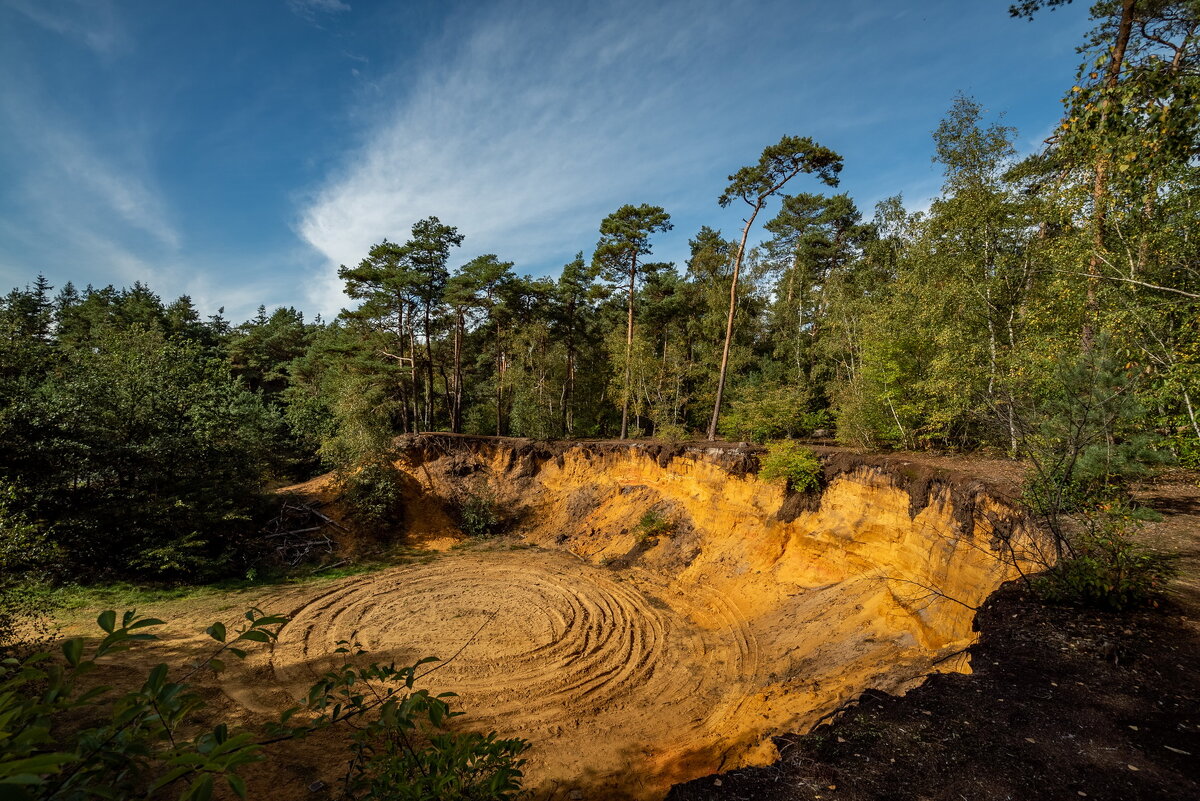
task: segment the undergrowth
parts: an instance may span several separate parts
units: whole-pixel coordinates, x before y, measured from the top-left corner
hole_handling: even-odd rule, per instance
[[[1067,555],[1037,579],[1035,586],[1043,597],[1050,601],[1071,603],[1120,611],[1156,602],[1174,572],[1172,566],[1162,557],[1134,540],[1140,514],[1122,504],[1107,504],[1082,514],[1083,529],[1069,538]]]
[[[767,454],[760,458],[759,478],[769,482],[784,479],[789,489],[799,492],[808,492],[819,489],[823,469],[819,458],[815,452],[793,440],[778,440],[767,445]]]
[[[674,521],[659,511],[649,509],[640,519],[635,531],[635,537],[640,543],[663,536],[669,536],[676,528]]]

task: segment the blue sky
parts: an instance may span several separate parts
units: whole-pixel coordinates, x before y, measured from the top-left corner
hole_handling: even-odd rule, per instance
[[[674,217],[675,230],[656,239],[655,259],[682,261],[700,224],[740,231],[741,210],[716,206],[727,176],[785,133],[810,137],[844,155],[842,186],[868,215],[876,200],[901,192],[909,208],[922,208],[939,188],[930,135],[958,92],[968,93],[1020,130],[1018,147],[1029,152],[1052,129],[1079,58],[1074,50],[1089,26],[1083,1],[1028,22],[1007,17],[1007,0],[680,1],[380,2],[345,0],[0,0],[0,288],[26,284],[41,271],[56,285],[146,282],[167,299],[187,292],[206,314],[223,305],[234,320],[247,318],[259,303],[333,314],[344,304],[335,268],[359,261],[375,241],[406,239],[413,221],[434,214],[467,236],[454,263],[491,251],[533,275],[553,274],[578,251],[594,248],[600,219],[624,203],[662,204]],[[792,191],[819,191],[801,177]]]

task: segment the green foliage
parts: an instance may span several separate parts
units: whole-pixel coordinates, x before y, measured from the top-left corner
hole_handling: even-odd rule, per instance
[[[781,440],[768,444],[766,453],[760,460],[759,478],[764,481],[785,480],[789,489],[798,492],[810,492],[820,488],[823,472],[821,461],[815,452],[791,440]]]
[[[210,798],[218,781],[245,799],[245,786],[237,771],[262,757],[250,734],[232,731],[227,724],[205,725],[197,713],[205,704],[188,680],[200,670],[222,671],[227,657],[243,658],[249,644],[272,642],[285,619],[250,610],[239,630],[230,633],[223,624],[215,623],[206,632],[221,645],[179,678],[164,663],[151,670],[140,688],[123,692],[86,681],[101,657],[112,657],[138,642],[156,639],[148,630],[163,623],[128,611],[119,617],[115,611],[102,612],[96,620],[104,636],[91,646],[82,637],[63,641],[58,657],[42,652],[19,660],[11,658],[0,665],[0,720],[5,720],[4,736],[0,738],[0,790],[9,798],[33,800],[99,798],[109,799],[174,797],[199,801]],[[70,728],[64,737],[63,726],[71,721],[84,723]]]
[[[485,480],[464,484],[456,489],[453,499],[455,517],[462,532],[471,537],[485,537],[497,533],[503,522],[503,517],[498,496]]]
[[[672,423],[667,423],[657,426],[653,432],[656,438],[669,443],[678,443],[686,441],[690,438],[690,433],[685,426]]]
[[[403,520],[403,510],[401,482],[403,473],[389,461],[383,459],[368,462],[353,468],[342,469],[339,473],[339,487],[341,491],[341,499],[349,508],[351,516],[361,525],[374,533],[398,529]]]
[[[66,350],[12,405],[12,415],[0,418],[0,436],[8,450],[0,471],[25,487],[23,506],[40,522],[47,548],[59,554],[64,566],[82,576],[104,569],[147,575],[189,575],[197,579],[222,573],[238,538],[248,531],[261,502],[260,490],[268,453],[275,441],[277,419],[261,400],[229,376],[221,362],[207,355],[200,344],[169,338],[157,330],[136,324],[126,329],[97,328],[90,330],[88,346]]]
[[[810,398],[803,390],[789,385],[757,386],[751,385],[743,388],[738,397],[732,400],[721,421],[721,432],[727,439],[746,440],[760,444],[768,441],[810,434],[814,430],[828,423],[828,411],[809,412],[806,408]]]
[[[344,786],[345,798],[389,801],[507,801],[522,797],[522,754],[530,745],[523,739],[499,739],[495,733],[444,732],[447,722],[463,713],[452,711],[447,700],[453,693],[433,694],[414,685],[424,675],[418,670],[437,659],[428,657],[411,666],[375,663],[360,668],[349,662],[322,675],[310,689],[302,705],[281,715],[280,736],[290,736],[351,721],[356,727],[350,743],[351,759]],[[289,727],[289,721],[301,711],[312,721],[301,727]],[[338,653],[351,653],[350,643],[342,643]]]
[[[1135,541],[1137,513],[1127,507],[1117,503],[1089,509],[1083,517],[1083,530],[1070,536],[1068,554],[1037,580],[1035,585],[1048,600],[1094,606],[1119,611],[1154,602],[1162,593],[1173,571],[1163,559]]]
[[[201,801],[211,798],[221,784],[240,798],[247,798],[247,786],[239,771],[262,758],[271,743],[298,738],[335,726],[354,726],[349,745],[351,759],[342,790],[344,798],[417,801],[508,801],[521,797],[524,740],[444,730],[447,722],[461,713],[451,711],[446,695],[415,688],[421,667],[437,660],[427,658],[409,667],[374,663],[362,668],[348,662],[320,676],[298,706],[283,712],[264,743],[224,722],[205,722],[204,701],[190,681],[200,670],[222,672],[228,658],[243,659],[252,646],[273,643],[286,619],[251,609],[235,631],[216,621],[205,630],[217,647],[178,676],[165,663],[152,668],[139,688],[124,691],[87,680],[102,656],[110,659],[137,643],[157,639],[150,631],[163,621],[106,610],[96,620],[104,637],[91,646],[82,637],[63,641],[60,655],[41,653],[0,663],[0,792],[4,797],[28,801],[79,799],[172,798]]]
[[[676,522],[661,512],[652,509],[644,513],[640,519],[635,530],[635,538],[640,542],[644,542],[664,536],[670,536],[676,530]]]
[[[1113,360],[1108,342],[1102,339],[1090,351],[1057,364],[1036,406],[1020,413],[1018,422],[1022,451],[1031,464],[1023,498],[1035,513],[1050,519],[1120,497],[1127,482],[1146,473],[1147,465],[1163,458],[1151,447],[1152,440],[1142,423],[1146,414],[1136,394],[1137,378]]]

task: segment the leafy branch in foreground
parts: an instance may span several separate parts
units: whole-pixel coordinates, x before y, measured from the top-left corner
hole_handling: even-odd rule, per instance
[[[525,740],[443,730],[445,723],[456,715],[445,700],[453,694],[434,695],[413,685],[426,675],[417,669],[437,659],[428,657],[411,666],[371,664],[363,669],[348,663],[321,676],[298,706],[284,712],[266,740],[222,722],[209,728],[196,714],[205,704],[190,680],[203,670],[224,671],[228,657],[244,659],[252,645],[274,643],[287,619],[250,608],[238,630],[216,621],[205,630],[219,647],[189,665],[178,679],[165,663],[151,669],[139,689],[127,691],[88,680],[101,659],[158,637],[149,631],[164,621],[127,612],[104,611],[96,620],[104,636],[92,646],[79,637],[61,643],[61,657],[45,652],[0,662],[0,797],[25,801],[178,797],[182,801],[208,801],[222,780],[239,798],[247,799],[247,785],[239,770],[262,759],[264,747],[352,721],[350,768],[343,781],[343,797],[351,799],[401,799],[405,801],[508,800],[520,797]]]
[[[437,667],[419,672],[420,667],[439,660],[430,656],[410,666],[374,663],[362,668],[349,663],[325,673],[311,688],[302,704],[283,713],[274,742],[299,736],[343,722],[358,720],[350,741],[351,760],[343,781],[344,798],[395,801],[507,801],[523,797],[522,785],[524,760],[520,757],[530,746],[524,739],[500,739],[496,733],[452,732],[443,730],[447,721],[464,713],[452,711],[447,701],[454,693],[433,694],[413,685]],[[301,712],[310,717],[309,722],[290,728],[287,722]],[[337,653],[350,654],[349,643],[342,643]]]
[[[9,659],[0,664],[0,788],[6,799],[154,798],[185,782],[180,799],[209,799],[219,778],[243,799],[247,791],[236,770],[261,758],[249,733],[232,733],[224,722],[190,737],[183,733],[196,727],[195,713],[204,702],[187,681],[200,670],[222,671],[224,653],[244,658],[246,651],[238,645],[272,642],[286,619],[251,609],[245,614],[246,622],[231,639],[223,624],[214,623],[207,632],[223,644],[176,681],[165,663],[152,668],[140,688],[130,691],[86,682],[100,658],[122,652],[137,643],[158,639],[147,630],[164,623],[126,610],[120,617],[111,609],[100,614],[96,621],[105,636],[90,647],[79,637],[61,643],[61,660],[44,651],[22,660]],[[57,729],[71,720],[101,719],[62,739]]]

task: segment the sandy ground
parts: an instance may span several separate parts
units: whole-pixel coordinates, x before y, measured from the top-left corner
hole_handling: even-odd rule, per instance
[[[419,683],[434,692],[456,692],[454,707],[467,712],[455,725],[530,739],[526,783],[541,798],[661,798],[674,783],[755,760],[746,750],[779,729],[780,714],[790,719],[827,706],[842,685],[841,671],[890,686],[928,671],[928,651],[911,648],[911,635],[896,634],[910,648],[903,652],[874,625],[854,618],[867,599],[850,597],[837,587],[786,613],[746,620],[736,599],[702,587],[679,588],[649,571],[600,568],[567,553],[501,541],[444,553],[430,560],[347,578],[262,593],[243,592],[201,601],[172,601],[140,611],[171,621],[162,642],[121,655],[103,678],[115,684],[133,680],[159,661],[182,665],[212,646],[199,632],[216,618],[235,626],[239,612],[251,606],[292,617],[273,648],[261,648],[220,676],[201,678],[212,718],[228,718],[253,728],[265,724],[303,695],[314,679],[344,658],[333,653],[343,642],[362,646],[368,660],[409,664],[429,655],[445,661]],[[334,787],[348,756],[340,734],[329,734],[272,747],[270,760],[245,772],[256,798],[287,798],[316,780]],[[778,691],[790,670],[796,692]],[[770,745],[757,761],[774,758]]]
[[[369,660],[409,664],[429,655],[445,660],[420,683],[434,692],[455,692],[454,706],[467,713],[454,725],[530,739],[526,784],[542,799],[660,799],[676,783],[743,765],[766,764],[778,757],[769,735],[812,725],[820,715],[870,687],[895,692],[917,685],[931,672],[969,669],[962,652],[974,639],[961,604],[932,596],[913,603],[911,588],[859,575],[872,558],[911,564],[914,574],[947,558],[971,561],[973,552],[943,558],[939,540],[921,540],[922,521],[951,519],[941,501],[915,515],[904,492],[871,484],[845,484],[818,519],[828,531],[819,550],[800,524],[773,522],[764,530],[763,497],[777,505],[779,492],[696,463],[675,463],[668,472],[652,460],[620,453],[546,469],[538,487],[524,486],[553,517],[540,548],[510,537],[454,547],[445,514],[419,497],[408,526],[418,542],[437,551],[410,563],[347,578],[156,605],[140,611],[171,621],[163,642],[123,655],[108,668],[108,681],[134,680],[159,661],[182,664],[212,645],[199,632],[216,618],[232,625],[248,606],[291,617],[276,643],[202,683],[212,717],[259,728],[296,702],[319,675],[345,658],[334,653],[342,643],[363,648]],[[245,771],[253,798],[328,798],[349,758],[343,732],[332,732],[272,747],[270,759]],[[655,503],[674,503],[694,526],[695,552],[679,562],[684,540],[664,541],[650,550],[630,532],[631,520]],[[587,495],[583,517],[568,512],[581,494]],[[626,554],[613,565],[599,554]],[[577,540],[551,534],[576,530]],[[983,576],[962,567],[964,577]]]

